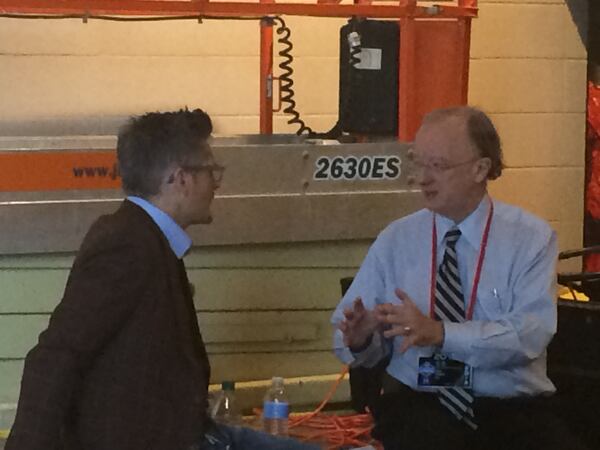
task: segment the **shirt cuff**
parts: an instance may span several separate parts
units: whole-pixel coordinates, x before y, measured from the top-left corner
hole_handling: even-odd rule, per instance
[[[370,345],[373,339],[373,334],[371,334],[364,343],[360,346],[355,348],[351,347],[350,348],[350,349],[353,354],[357,354],[362,352],[367,349]]]
[[[354,358],[354,361],[352,362],[351,367],[361,366],[370,367],[374,366],[382,357],[384,346],[383,337],[380,332],[375,332],[372,336],[370,342],[366,348],[359,352],[350,352]]]
[[[447,355],[451,353],[464,353],[468,346],[471,340],[467,328],[463,326],[464,324],[454,322],[444,321],[443,325],[444,327],[444,341],[442,347],[442,353]]]

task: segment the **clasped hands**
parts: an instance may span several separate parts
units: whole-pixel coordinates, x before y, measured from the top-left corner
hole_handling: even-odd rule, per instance
[[[442,321],[432,319],[421,312],[408,295],[400,289],[396,289],[395,294],[401,300],[401,304],[386,303],[377,305],[373,311],[365,309],[360,296],[355,299],[351,308],[346,308],[343,313],[345,319],[338,325],[344,336],[344,342],[351,350],[362,348],[369,340],[375,331],[381,331],[386,338],[398,336],[404,336],[399,350],[402,354],[412,346],[442,346],[444,337],[444,330]]]

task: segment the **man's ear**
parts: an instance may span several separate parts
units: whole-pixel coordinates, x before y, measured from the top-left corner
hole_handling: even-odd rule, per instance
[[[483,157],[478,160],[475,165],[475,178],[476,182],[481,183],[488,179],[488,175],[491,169],[491,159],[487,157]]]
[[[161,192],[172,191],[176,191],[185,186],[186,181],[184,175],[184,171],[180,168],[176,168],[166,175],[161,184]]]
[[[170,176],[168,177],[167,182],[169,184],[175,184],[179,186],[185,186],[186,182],[185,171],[181,168],[179,167],[174,169]]]

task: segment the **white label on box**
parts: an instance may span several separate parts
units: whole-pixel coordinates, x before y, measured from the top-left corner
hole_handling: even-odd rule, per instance
[[[382,49],[376,48],[362,48],[360,53],[361,54],[357,55],[361,61],[355,65],[355,68],[367,70],[381,70]]]

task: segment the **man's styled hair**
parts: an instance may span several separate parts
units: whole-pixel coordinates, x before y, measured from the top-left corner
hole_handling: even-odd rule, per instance
[[[191,111],[186,108],[173,112],[154,112],[132,118],[120,129],[117,146],[117,155],[123,190],[128,195],[135,195],[144,198],[158,194],[161,182],[165,172],[171,165],[176,164],[182,166],[193,163],[199,150],[203,148],[212,131],[212,123],[208,114],[198,108]]]
[[[488,157],[491,161],[491,165],[487,179],[494,180],[500,177],[504,166],[502,152],[502,148],[500,138],[490,118],[482,111],[476,108],[468,106],[455,107],[440,109],[431,112],[424,117],[423,124],[431,124],[443,121],[450,118],[460,118],[465,120],[469,137],[480,157]]]

